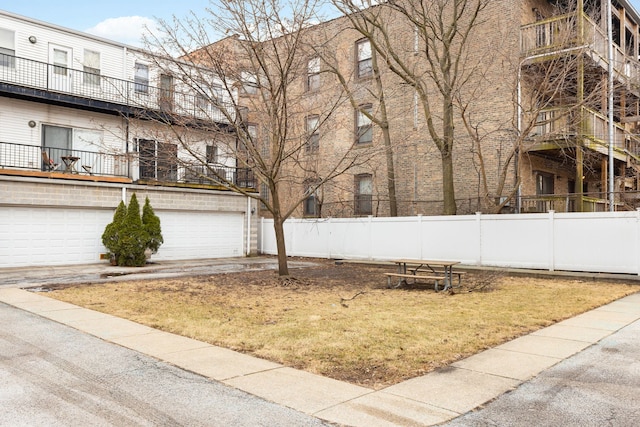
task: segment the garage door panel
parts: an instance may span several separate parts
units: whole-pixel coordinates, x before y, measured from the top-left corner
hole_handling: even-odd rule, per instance
[[[207,212],[156,212],[161,220],[164,242],[157,253],[151,257],[156,260],[173,259],[194,259],[243,256],[244,215],[235,213]]]
[[[34,207],[2,207],[0,211],[0,244],[6,251],[6,255],[0,259],[0,267],[13,267],[37,265],[56,265],[94,263],[99,261],[99,254],[104,251],[101,240],[102,229],[112,220],[113,212],[109,210],[43,208]]]

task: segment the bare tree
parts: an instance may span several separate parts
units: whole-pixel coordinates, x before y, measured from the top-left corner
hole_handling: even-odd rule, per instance
[[[221,183],[233,191],[258,200],[273,216],[278,253],[279,275],[289,275],[283,225],[307,197],[323,185],[335,179],[350,169],[366,162],[372,154],[372,150],[351,151],[349,147],[323,152],[316,138],[317,130],[322,128],[346,100],[341,90],[323,98],[321,103],[311,105],[304,95],[304,82],[308,73],[307,62],[313,51],[307,39],[307,29],[318,21],[317,11],[321,4],[316,0],[303,0],[292,2],[252,0],[240,2],[233,0],[219,0],[216,9],[209,9],[206,17],[198,17],[162,23],[163,34],[152,43],[165,59],[178,53],[181,59],[160,61],[157,65],[170,72],[179,70],[180,84],[199,94],[193,102],[194,114],[189,119],[175,111],[165,111],[165,123],[188,155],[190,163],[194,159],[205,171],[201,178]],[[238,182],[237,176],[219,171],[233,164],[251,174],[266,191],[257,192]],[[212,43],[209,34],[215,30],[227,35],[224,39]],[[217,158],[212,159],[203,148],[212,144],[218,149]],[[314,113],[313,129],[308,128],[310,110]],[[320,150],[323,162],[316,161]],[[181,131],[186,125],[190,132]]]
[[[334,4],[349,17],[354,27],[363,33],[370,33],[372,45],[389,69],[415,90],[421,104],[429,135],[440,153],[442,168],[443,214],[456,214],[456,204],[454,182],[453,151],[455,138],[454,125],[456,98],[475,71],[474,65],[469,59],[469,51],[474,30],[482,23],[482,13],[490,0],[420,0],[416,1],[390,0],[362,10],[362,0],[333,0]],[[397,35],[391,28],[413,28],[414,41],[406,40],[399,42]],[[434,97],[434,91],[440,96]]]

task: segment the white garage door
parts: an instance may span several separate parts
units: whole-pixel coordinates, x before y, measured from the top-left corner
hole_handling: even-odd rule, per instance
[[[114,210],[104,210],[51,208],[3,207],[0,210],[0,268],[13,267],[100,263],[100,254],[107,252],[100,240],[106,225],[112,221]],[[152,256],[152,260],[171,260],[209,258],[242,256],[244,244],[244,215],[239,213],[201,212],[169,212],[155,211],[160,218],[164,242],[158,253]]]
[[[113,210],[71,209],[14,207],[1,207],[0,212],[0,267],[12,267],[99,263],[99,254],[105,250],[101,242],[101,236],[106,225],[112,220]]]
[[[190,212],[162,211],[156,210],[156,213],[161,220],[161,224],[164,241],[157,254],[152,255],[152,260],[169,260],[213,258],[242,256],[244,244],[244,213],[198,212]]]

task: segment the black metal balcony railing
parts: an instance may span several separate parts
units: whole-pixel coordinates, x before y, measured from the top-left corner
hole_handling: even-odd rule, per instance
[[[245,168],[238,168],[231,166],[216,166],[209,168],[202,165],[191,165],[179,163],[177,156],[170,158],[163,156],[143,156],[139,153],[118,154],[9,143],[0,142],[0,169],[16,169],[97,176],[107,176],[124,177],[136,179],[132,174],[132,165],[138,165],[138,178],[142,180],[152,180],[158,182],[178,182],[225,186],[230,183],[242,188],[258,188],[253,170]]]
[[[79,173],[95,175],[129,177],[129,162],[126,155],[66,149],[9,143],[0,143],[0,168],[71,173]]]
[[[241,188],[257,188],[257,183],[252,169],[240,168],[216,165],[206,166],[198,164],[196,165],[186,165],[184,168],[183,181],[186,183],[193,183],[211,185],[219,185],[226,186],[230,183]]]
[[[0,82],[21,87],[69,95],[91,101],[100,101],[121,106],[165,112],[203,120],[225,123],[235,119],[233,104],[212,101],[208,96],[188,91],[184,92],[151,86],[144,83],[124,80],[27,59],[4,54],[0,54]]]

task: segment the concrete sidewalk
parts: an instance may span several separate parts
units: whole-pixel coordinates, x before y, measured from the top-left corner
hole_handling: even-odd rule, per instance
[[[451,420],[476,408],[515,388],[542,372],[633,323],[640,324],[640,294],[635,294],[457,362],[447,368],[376,391],[297,370],[187,338],[153,329],[136,323],[48,298],[44,295],[7,286],[0,290],[0,301],[169,363],[273,402],[334,423],[351,426],[393,426],[434,425]],[[166,269],[153,274],[171,274]],[[260,267],[265,269],[266,261]]]

